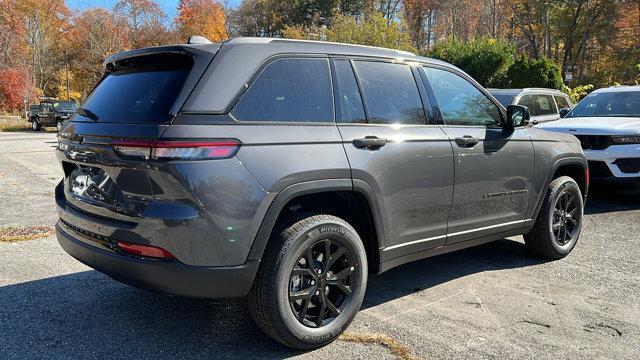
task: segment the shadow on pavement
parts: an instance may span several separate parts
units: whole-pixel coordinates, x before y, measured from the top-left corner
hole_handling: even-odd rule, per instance
[[[251,320],[245,300],[200,300],[169,297],[140,290],[120,284],[94,270],[0,287],[0,358],[151,358],[225,358],[238,359],[290,357],[299,353],[282,346],[264,336]],[[363,308],[371,307],[441,283],[471,274],[488,270],[528,266],[541,262],[525,255],[524,244],[511,240],[502,240],[495,243],[419,261],[396,268],[379,276],[371,276]]]
[[[640,189],[637,187],[630,187],[619,184],[610,183],[593,184],[590,188],[585,210],[585,214],[596,214],[619,211],[627,211],[640,209]]]

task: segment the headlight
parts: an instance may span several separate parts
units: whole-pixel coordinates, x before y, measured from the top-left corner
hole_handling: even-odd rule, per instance
[[[640,136],[612,136],[612,142],[615,144],[639,144],[640,142]]]

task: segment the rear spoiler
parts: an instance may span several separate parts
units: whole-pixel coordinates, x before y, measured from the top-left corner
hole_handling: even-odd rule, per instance
[[[119,61],[136,57],[171,53],[180,54],[191,55],[194,60],[195,65],[200,62],[206,62],[208,64],[220,48],[222,44],[220,43],[216,43],[212,44],[194,44],[174,45],[145,48],[122,52],[107,57],[103,63],[103,71],[108,72],[110,66],[114,66]]]

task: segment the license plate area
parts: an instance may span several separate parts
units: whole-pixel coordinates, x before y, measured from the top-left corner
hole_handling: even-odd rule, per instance
[[[76,165],[75,169],[68,173],[67,182],[67,189],[70,194],[79,199],[91,203],[105,205],[112,207],[119,207],[124,205],[124,197],[122,192],[107,172],[99,168],[81,165]]]

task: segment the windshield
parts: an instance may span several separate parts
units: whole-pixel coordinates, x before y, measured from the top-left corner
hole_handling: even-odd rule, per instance
[[[67,101],[63,101],[61,102],[57,102],[53,103],[53,106],[55,110],[62,110],[66,111],[71,110],[69,111],[74,111],[78,108],[74,102]]]
[[[124,61],[109,71],[81,106],[77,113],[82,118],[89,120],[101,122],[139,123],[163,123],[170,120],[170,112],[190,72],[192,63],[190,58],[181,56],[165,56],[161,55],[142,57]]]
[[[511,104],[513,100],[514,96],[513,95],[497,94],[491,94],[505,107]]]
[[[591,93],[576,106],[565,118],[574,117],[640,117],[640,91],[621,91],[619,92],[609,92]]]

